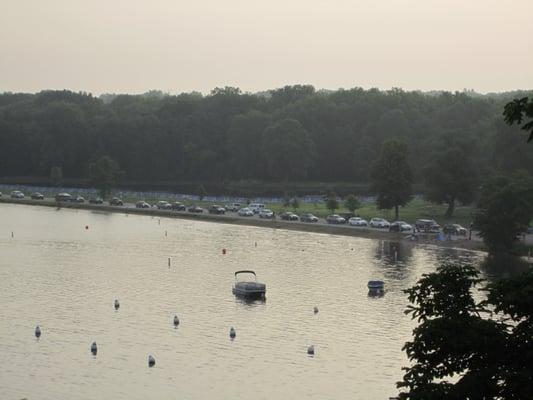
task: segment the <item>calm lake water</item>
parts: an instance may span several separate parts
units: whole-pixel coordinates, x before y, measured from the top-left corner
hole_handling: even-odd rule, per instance
[[[409,337],[414,324],[403,312],[407,303],[402,290],[414,284],[423,273],[430,272],[446,258],[479,264],[482,257],[479,253],[431,248],[410,248],[376,240],[153,217],[0,204],[0,355],[0,391],[2,399],[175,399],[385,399],[396,394],[395,384],[408,360],[400,348]],[[267,286],[267,301],[247,304],[235,299],[231,291],[234,270],[253,269]],[[366,285],[370,279],[384,279],[387,291],[382,298],[369,297]],[[305,353],[308,345],[315,344],[316,354],[312,358]],[[156,358],[156,366],[148,369],[147,358],[150,353]],[[232,342],[227,332],[234,325],[238,336]],[[90,353],[91,342],[99,344],[97,357]],[[40,324],[43,336],[36,340],[33,329]],[[171,321],[176,313],[181,321],[176,330]],[[117,312],[113,306],[116,297],[121,301]],[[394,247],[398,252],[398,261],[394,262]],[[320,311],[315,315],[312,307],[317,306]]]

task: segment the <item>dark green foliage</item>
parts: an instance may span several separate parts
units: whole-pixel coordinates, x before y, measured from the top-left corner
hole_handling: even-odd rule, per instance
[[[201,202],[207,195],[207,192],[204,186],[203,185],[199,185],[197,189],[197,194]]]
[[[361,205],[359,200],[355,195],[351,194],[346,197],[344,204],[345,208],[349,210],[350,212],[354,213],[356,209],[360,207],[360,205]]]
[[[55,166],[51,168],[50,173],[50,179],[53,185],[57,187],[61,185],[63,179],[63,175],[61,167]]]
[[[243,93],[236,88],[217,88],[205,97],[199,93],[186,93],[173,96],[154,91],[141,95],[107,95],[96,98],[88,94],[65,91],[45,91],[35,94],[0,94],[0,176],[31,176],[48,178],[52,166],[61,166],[65,179],[87,177],[87,165],[104,153],[118,162],[125,174],[125,180],[140,182],[191,182],[192,191],[201,182],[221,182],[245,180],[272,181],[286,179],[305,179],[325,183],[350,182],[369,183],[371,165],[378,155],[383,141],[389,139],[403,139],[408,147],[408,161],[413,168],[415,182],[424,182],[423,168],[428,162],[441,137],[453,133],[476,143],[476,151],[471,154],[472,161],[483,173],[489,166],[504,172],[525,169],[533,174],[533,154],[523,143],[520,131],[504,123],[500,113],[504,104],[514,97],[532,96],[527,92],[485,96],[473,96],[466,93],[446,93],[426,94],[395,89],[387,91],[355,89],[331,91],[315,91],[312,86],[296,85],[256,94]],[[268,145],[263,147],[263,135],[268,127],[273,127],[287,119],[297,121],[306,134],[295,124],[295,140],[301,143],[284,152],[282,159],[286,164],[278,168]],[[286,163],[292,150],[294,159],[302,157],[294,167]],[[311,159],[306,155],[310,142],[313,148]]]
[[[403,380],[397,384],[403,390],[399,399],[421,400],[450,399],[525,399],[532,394],[533,370],[533,349],[531,329],[533,282],[533,268],[521,277],[504,280],[488,286],[488,300],[476,301],[472,294],[474,287],[480,284],[477,270],[470,266],[444,264],[434,273],[423,275],[416,285],[406,291],[411,304],[405,312],[420,323],[413,331],[413,340],[405,344],[404,349],[413,365],[407,368]],[[494,318],[489,310],[493,310],[503,318]],[[512,318],[513,324],[506,323],[504,318]]]
[[[307,132],[297,120],[291,119],[284,119],[267,128],[263,134],[262,145],[262,153],[266,161],[268,171],[271,176],[278,180],[288,181],[297,178],[305,178],[313,161],[314,145]]]
[[[329,210],[333,213],[335,212],[335,210],[339,208],[339,205],[336,197],[334,194],[329,196],[325,199],[326,207]]]
[[[484,241],[488,247],[491,253],[512,251],[519,235],[525,232],[533,216],[533,179],[528,174],[518,173],[511,177],[498,176],[490,179],[483,185],[475,216],[474,223]]]
[[[299,201],[297,197],[293,197],[290,202],[290,204],[294,211],[299,208],[300,205]]]
[[[377,194],[377,205],[378,209],[395,209],[395,217],[397,221],[399,217],[399,206],[405,205],[412,198],[412,187],[413,177],[412,172],[407,160],[407,146],[403,142],[395,140],[389,140],[383,143],[379,157],[372,166],[372,191]]]
[[[533,138],[533,97],[530,101],[528,97],[524,97],[520,99],[515,99],[505,105],[503,114],[506,122],[511,125],[515,123],[521,124],[524,118],[529,118],[529,121],[523,124],[522,129],[529,133],[528,142],[530,142]]]
[[[473,149],[476,147],[474,142],[445,137],[440,146],[436,146],[434,151],[430,154],[430,160],[424,170],[426,190],[425,196],[428,200],[438,204],[444,203],[449,205],[446,211],[446,217],[452,217],[457,201],[467,205],[473,201],[478,187],[478,173],[477,168],[473,162]]]
[[[92,183],[96,189],[98,189],[100,194],[103,199],[107,198],[116,184],[121,172],[117,163],[117,162],[108,156],[103,156],[89,165],[89,172]]]

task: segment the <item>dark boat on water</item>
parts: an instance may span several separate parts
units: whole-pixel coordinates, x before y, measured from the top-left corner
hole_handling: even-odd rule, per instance
[[[235,272],[235,282],[232,291],[234,295],[242,297],[251,298],[264,298],[266,291],[266,285],[262,283],[257,282],[257,278],[255,272],[251,270],[243,270]],[[253,276],[253,280],[239,280],[239,275],[244,275]]]

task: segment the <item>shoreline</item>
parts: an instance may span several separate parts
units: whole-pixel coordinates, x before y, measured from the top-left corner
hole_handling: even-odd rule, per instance
[[[319,233],[344,236],[359,237],[370,239],[394,241],[412,245],[431,245],[439,247],[478,251],[486,251],[484,244],[480,241],[463,239],[457,239],[449,241],[436,241],[431,238],[435,235],[419,234],[419,240],[413,241],[407,239],[405,234],[391,232],[364,227],[354,227],[346,225],[329,225],[275,220],[241,217],[235,215],[195,214],[150,208],[146,209],[84,203],[61,203],[59,208],[84,210],[137,215],[155,216],[167,218],[182,219],[237,225],[253,226],[265,228],[290,230],[295,231]],[[58,208],[56,201],[44,200],[0,198],[0,203],[20,205],[38,206]]]

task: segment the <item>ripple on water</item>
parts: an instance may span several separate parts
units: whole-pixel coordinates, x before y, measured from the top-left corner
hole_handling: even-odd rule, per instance
[[[265,398],[332,398],[383,399],[395,394],[395,382],[402,377],[401,367],[408,362],[400,349],[410,335],[413,324],[403,313],[407,301],[401,291],[415,282],[422,273],[432,271],[441,257],[438,249],[400,249],[398,263],[392,262],[388,245],[372,240],[328,235],[170,219],[112,214],[6,205],[0,206],[3,229],[16,231],[15,239],[0,237],[0,305],[0,352],[11,361],[0,365],[0,390],[7,398],[74,399],[112,398],[116,399],[173,398],[177,394],[186,399]],[[234,298],[231,291],[235,269],[254,269],[267,287],[266,301],[247,303]],[[382,298],[369,298],[366,284],[369,279],[385,279],[387,290]],[[95,340],[98,344],[98,356],[90,355],[89,346]],[[148,353],[154,355],[157,364],[152,369],[147,366]],[[44,332],[38,341],[33,334],[36,323]],[[309,357],[306,350],[309,344],[315,344],[316,356]],[[227,330],[234,325],[238,337],[231,341]],[[181,323],[175,330],[171,319],[177,314]],[[121,309],[114,311],[114,298],[119,298]],[[470,252],[464,259],[477,260]],[[316,305],[321,312],[313,314]]]

